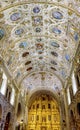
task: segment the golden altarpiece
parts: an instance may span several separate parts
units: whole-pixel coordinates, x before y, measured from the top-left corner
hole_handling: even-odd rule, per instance
[[[32,104],[29,109],[28,118],[28,130],[60,130],[60,114],[59,110],[58,105],[55,100],[54,100],[50,97],[47,95],[43,95],[41,96],[37,96],[35,100]]]

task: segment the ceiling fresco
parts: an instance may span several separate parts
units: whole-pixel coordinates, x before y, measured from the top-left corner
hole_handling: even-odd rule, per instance
[[[17,83],[21,83],[21,81],[23,85],[29,84],[29,80],[30,79],[26,78],[28,74],[31,81],[31,78],[33,83],[34,76],[32,79],[33,74],[37,71],[37,75],[42,76],[40,72],[46,72],[45,77],[48,81],[48,80],[50,73],[53,73],[52,79],[54,79],[55,75],[57,75],[54,83],[55,85],[58,79],[57,78],[58,76],[64,84],[65,80],[69,77],[71,71],[72,65],[76,52],[77,48],[79,44],[80,24],[80,1],[78,0],[28,0],[0,0],[0,54],[3,59],[13,78],[14,79],[15,79]],[[48,82],[47,83],[46,81],[46,86],[48,86]],[[38,86],[36,85],[38,84],[34,85],[32,86]],[[41,80],[40,82],[41,85]]]

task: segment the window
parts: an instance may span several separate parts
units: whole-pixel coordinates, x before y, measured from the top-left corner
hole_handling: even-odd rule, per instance
[[[72,77],[72,82],[73,92],[74,96],[77,91],[77,85],[75,77],[75,74],[73,72]]]
[[[68,87],[67,92],[68,104],[70,104],[71,103],[70,92]]]

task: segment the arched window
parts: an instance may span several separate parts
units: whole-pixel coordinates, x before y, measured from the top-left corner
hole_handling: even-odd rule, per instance
[[[6,94],[7,82],[7,77],[4,72],[2,78],[3,79],[1,87],[1,92],[4,96]]]
[[[71,100],[69,88],[68,87],[67,92],[68,104],[72,103],[71,102]]]
[[[77,84],[74,72],[73,71],[72,78],[72,82],[73,94],[74,94],[74,96],[77,91]]]
[[[80,116],[80,103],[78,103],[77,106],[77,111]]]
[[[15,91],[13,87],[12,89],[10,101],[11,105],[14,105],[15,99]]]

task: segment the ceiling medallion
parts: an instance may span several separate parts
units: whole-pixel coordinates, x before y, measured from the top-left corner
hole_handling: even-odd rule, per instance
[[[36,28],[35,31],[39,33],[40,31],[41,33],[41,28]]]
[[[40,12],[40,8],[38,7],[34,7],[33,10],[34,13],[39,13]]]
[[[29,55],[29,52],[24,52],[22,55],[22,57],[25,57]]]
[[[53,27],[52,30],[53,33],[57,34],[61,34],[61,30],[56,27]]]
[[[27,47],[27,43],[24,41],[25,42],[21,42],[19,46],[19,48],[23,48]]]
[[[59,19],[59,20],[63,18],[63,17],[62,13],[58,11],[54,11],[53,13],[52,11],[52,15],[55,19]]]
[[[39,50],[39,49],[43,49],[43,44],[41,43],[37,43],[36,45],[36,49]]]
[[[33,68],[31,67],[30,67],[26,70],[29,71]]]
[[[70,56],[67,54],[65,54],[65,59],[68,61],[70,61]]]
[[[25,31],[21,28],[20,28],[16,30],[15,33],[16,35],[20,35]]]
[[[74,33],[74,37],[75,41],[78,41],[79,37],[78,38],[78,33]]]
[[[32,17],[33,23],[33,25],[37,25],[42,24],[41,19],[42,21],[42,16],[37,16],[39,17]]]
[[[57,65],[57,63],[53,60],[50,62],[55,65]]]
[[[58,54],[56,52],[52,51],[51,54],[54,56],[58,57]]]
[[[28,65],[32,62],[30,61],[28,61],[24,64],[27,65]]]
[[[52,70],[57,71],[54,67],[51,67]]]
[[[4,30],[0,28],[0,41],[4,36]]]
[[[51,45],[58,48],[59,46],[60,48],[59,44],[53,41],[52,43],[51,41]]]
[[[12,21],[16,21],[20,19],[21,18],[21,14],[17,12],[18,13],[13,13],[10,17],[10,18]]]

